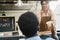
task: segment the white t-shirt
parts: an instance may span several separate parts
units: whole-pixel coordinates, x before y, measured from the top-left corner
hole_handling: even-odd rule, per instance
[[[52,38],[42,39],[39,37],[41,36],[35,36],[33,37],[28,38],[26,39],[18,39],[21,40],[56,40]]]
[[[35,37],[28,38],[25,40],[40,40],[42,39],[38,36],[33,36]]]

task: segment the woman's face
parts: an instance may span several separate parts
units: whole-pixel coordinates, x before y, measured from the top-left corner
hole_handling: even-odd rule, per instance
[[[42,4],[42,8],[43,10],[47,10],[48,8],[48,3],[45,1],[43,1]]]

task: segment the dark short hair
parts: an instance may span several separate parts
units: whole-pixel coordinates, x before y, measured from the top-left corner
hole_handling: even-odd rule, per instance
[[[25,36],[30,37],[37,33],[37,31],[38,27],[37,27],[39,23],[36,16],[33,12],[27,12],[23,14],[19,17],[18,24],[20,29]]]
[[[46,1],[48,4],[48,1],[46,0],[41,0],[41,6],[43,2]]]

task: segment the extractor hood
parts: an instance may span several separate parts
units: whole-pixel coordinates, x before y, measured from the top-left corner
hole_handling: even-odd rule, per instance
[[[18,0],[0,0],[0,4],[13,4],[17,3]]]
[[[21,0],[0,0],[0,10],[4,11],[3,10],[27,10],[31,8],[31,5],[26,3],[26,4],[23,4],[23,2]],[[22,2],[21,6],[19,6],[19,4],[20,2]],[[20,1],[20,2],[19,2]],[[18,3],[19,2],[19,3]],[[16,5],[17,4],[17,5]]]

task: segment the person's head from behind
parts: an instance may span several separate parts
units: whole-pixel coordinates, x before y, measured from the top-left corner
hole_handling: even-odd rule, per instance
[[[19,27],[23,34],[27,37],[31,37],[35,35],[36,33],[37,35],[37,27],[39,23],[38,22],[37,18],[34,14],[33,12],[27,12],[23,14],[19,17],[18,23]]]

